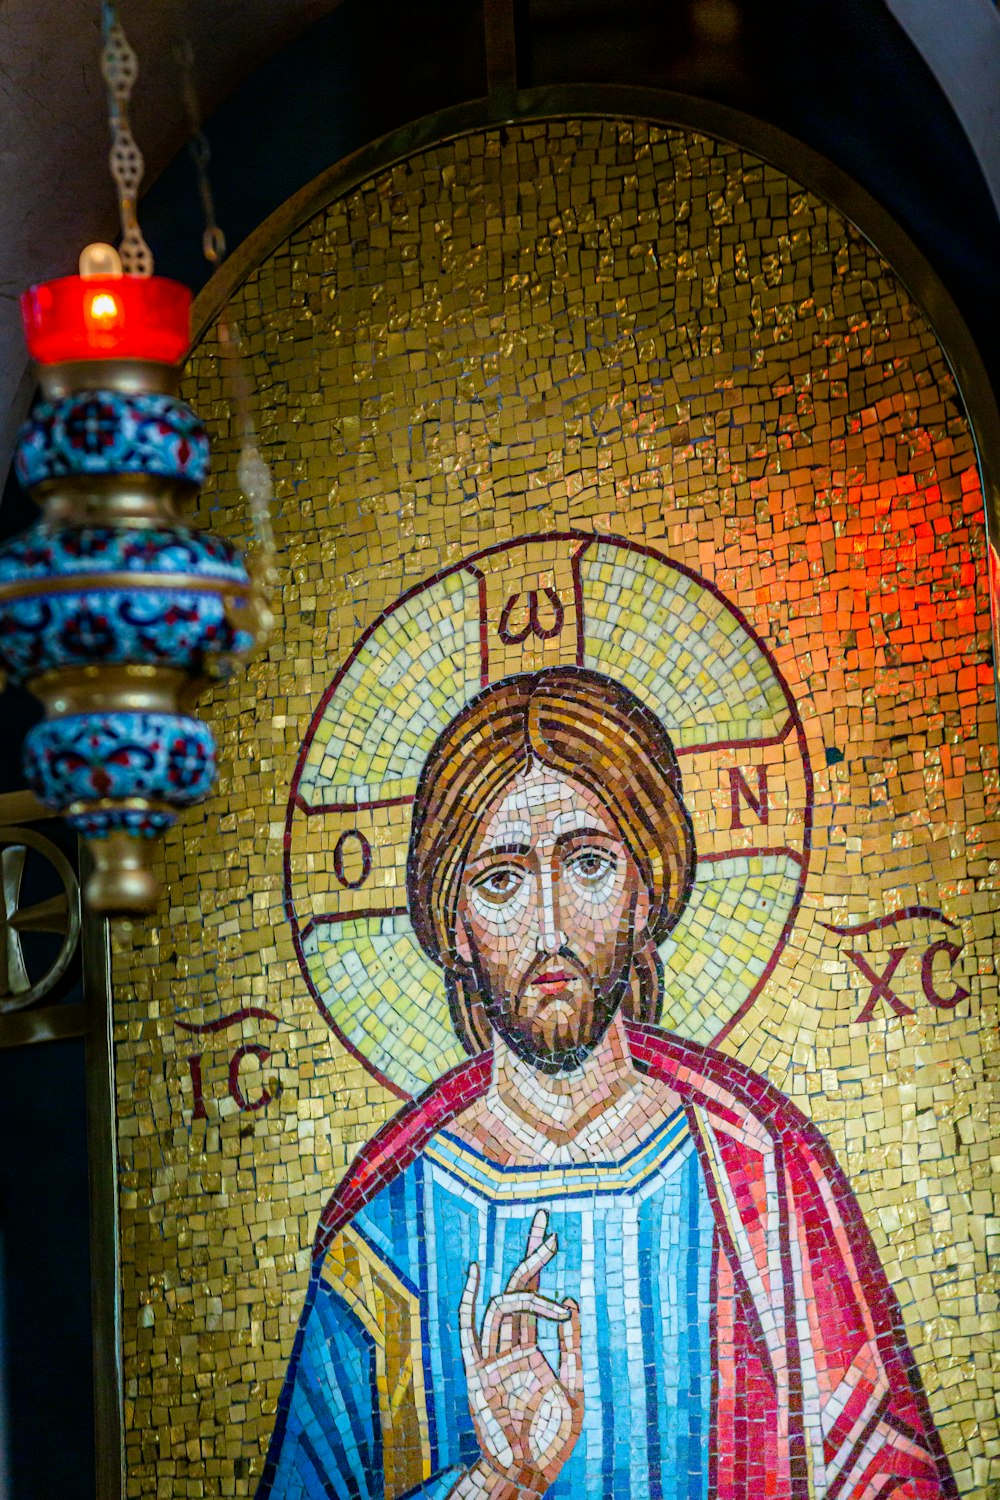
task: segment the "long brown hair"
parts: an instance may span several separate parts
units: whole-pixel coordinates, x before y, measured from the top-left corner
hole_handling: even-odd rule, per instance
[[[662,723],[631,691],[599,673],[576,667],[554,667],[505,679],[482,690],[442,732],[428,754],[416,792],[407,865],[408,906],[416,935],[426,954],[444,969],[453,1022],[462,1043],[471,1054],[490,1046],[490,1028],[472,971],[455,950],[455,932],[460,888],[466,862],[484,813],[501,791],[528,766],[536,763],[575,780],[595,794],[617,825],[649,894],[650,910],[643,941],[634,954],[625,1011],[635,1019],[656,1022],[662,1003],[662,972],[656,948],[677,921],[687,901],[693,879],[695,856],[692,822],[683,801],[677,757]]]

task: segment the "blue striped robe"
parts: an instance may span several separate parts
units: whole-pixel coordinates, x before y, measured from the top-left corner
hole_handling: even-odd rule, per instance
[[[714,1220],[699,1162],[683,1111],[679,1110],[623,1162],[567,1167],[498,1168],[443,1129],[431,1138],[422,1154],[376,1195],[337,1236],[313,1272],[257,1500],[394,1500],[406,1494],[443,1500],[464,1470],[480,1458],[468,1405],[458,1332],[458,1309],[470,1261],[481,1264],[479,1319],[523,1256],[535,1211],[544,1208],[560,1248],[541,1276],[540,1293],[558,1300],[572,1295],[581,1307],[584,1384],[584,1426],[575,1448],[547,1495],[562,1500],[706,1500],[708,1485],[712,1371],[709,1329]],[[557,1329],[540,1322],[539,1345],[557,1370]]]

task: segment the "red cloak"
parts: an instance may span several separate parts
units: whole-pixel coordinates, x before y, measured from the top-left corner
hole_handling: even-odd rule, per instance
[[[716,1222],[711,1319],[714,1378],[709,1500],[941,1500],[957,1500],[957,1489],[930,1414],[894,1296],[846,1177],[819,1131],[787,1098],[748,1068],[723,1054],[644,1025],[627,1025],[636,1065],[673,1088],[684,1101],[703,1167]],[[493,1058],[486,1053],[456,1067],[391,1119],[360,1152],[321,1215],[314,1254],[321,1259],[331,1240],[369,1200],[418,1156],[432,1136],[486,1092]]]

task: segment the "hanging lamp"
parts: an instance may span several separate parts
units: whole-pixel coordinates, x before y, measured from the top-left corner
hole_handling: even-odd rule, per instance
[[[110,161],[118,189],[122,231],[120,250],[92,244],[80,256],[79,273],[31,287],[20,300],[24,329],[43,395],[18,438],[15,466],[19,481],[44,512],[38,523],[0,549],[0,658],[10,679],[29,688],[46,712],[24,741],[24,770],[31,789],[84,837],[94,864],[83,895],[91,910],[128,915],[153,910],[162,894],[151,860],[155,840],[184,809],[206,798],[216,781],[216,749],[211,729],[190,711],[205,681],[224,677],[259,647],[269,615],[257,568],[254,580],[231,542],[187,525],[180,518],[206,479],[210,446],[200,420],[178,397],[182,361],[189,349],[191,292],[179,283],[153,274],[153,261],[135,216],[143,162],[130,130],[127,111],[137,63],[110,6],[105,6],[103,69],[108,84],[113,142]]]

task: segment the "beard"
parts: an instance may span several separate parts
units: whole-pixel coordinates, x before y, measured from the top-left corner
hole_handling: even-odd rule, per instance
[[[489,974],[474,955],[473,962],[478,995],[490,1024],[519,1058],[533,1068],[552,1076],[577,1071],[601,1042],[630,988],[631,953],[624,944],[625,951],[616,955],[612,974],[596,978],[569,947],[564,947],[536,962],[513,994],[499,992]],[[537,975],[555,966],[567,969],[575,984],[559,993],[537,997],[529,992]]]

